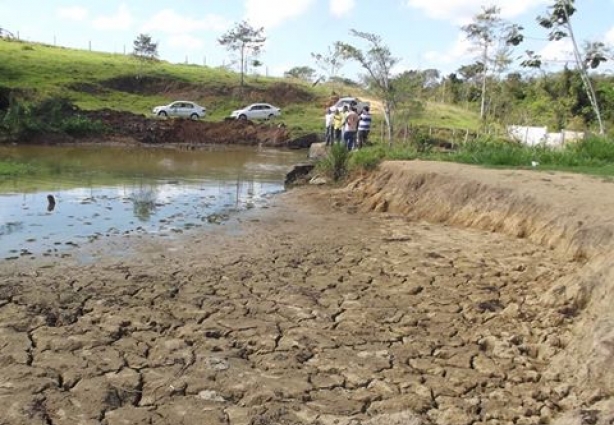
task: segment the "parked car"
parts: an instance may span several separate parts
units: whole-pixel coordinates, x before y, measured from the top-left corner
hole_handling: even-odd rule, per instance
[[[370,107],[370,103],[361,101],[357,98],[353,97],[342,97],[330,108],[335,108],[341,110],[346,106],[350,107],[355,106],[359,115],[365,107]]]
[[[176,101],[167,105],[161,106],[156,106],[153,110],[154,115],[162,117],[176,117],[189,118],[194,120],[205,117],[206,113],[206,108],[199,105],[193,102],[187,101]]]
[[[233,111],[230,116],[233,118],[245,120],[246,119],[253,120],[266,119],[270,119],[281,116],[281,109],[267,103],[255,103],[238,110]]]

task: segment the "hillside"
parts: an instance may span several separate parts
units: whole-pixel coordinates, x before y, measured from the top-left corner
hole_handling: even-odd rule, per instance
[[[247,85],[241,94],[238,74],[227,70],[196,65],[172,64],[163,61],[143,64],[130,56],[64,48],[25,42],[0,40],[0,85],[12,89],[22,98],[33,100],[54,96],[66,97],[82,109],[89,110],[109,109],[144,114],[148,114],[153,106],[164,104],[177,99],[189,99],[207,106],[210,120],[221,120],[233,110],[247,103],[266,100],[283,108],[283,122],[297,134],[322,130],[322,106],[329,94],[329,88],[321,85],[313,87],[308,83],[292,80],[260,76],[250,76],[246,78]],[[456,107],[429,104],[421,117],[417,119],[421,125],[440,127],[455,125],[473,127],[478,121],[475,115]],[[354,94],[350,88],[344,88],[342,94]]]

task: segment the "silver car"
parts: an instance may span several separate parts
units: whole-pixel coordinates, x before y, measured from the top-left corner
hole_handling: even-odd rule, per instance
[[[206,108],[190,101],[176,101],[167,105],[154,107],[152,111],[154,115],[161,117],[174,117],[189,118],[195,120],[206,117]]]
[[[267,103],[255,103],[238,110],[233,111],[230,115],[232,118],[246,120],[244,119],[255,120],[259,120],[272,119],[281,115],[281,109]]]

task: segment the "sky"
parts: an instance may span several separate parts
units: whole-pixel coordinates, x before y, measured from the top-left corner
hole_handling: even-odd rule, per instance
[[[485,6],[500,6],[502,18],[525,26],[526,41],[517,52],[519,57],[528,48],[553,61],[548,63],[548,69],[556,70],[572,57],[568,41],[547,42],[547,33],[536,24],[536,16],[544,14],[552,0],[175,0],[171,1],[149,0],[0,0],[0,26],[25,40],[70,47],[117,53],[131,53],[133,40],[141,33],[149,34],[157,42],[160,59],[180,63],[204,64],[214,67],[230,64],[233,56],[217,43],[217,39],[237,22],[246,20],[255,27],[264,26],[267,39],[261,59],[264,65],[260,72],[278,76],[295,66],[315,66],[310,53],[324,53],[336,41],[345,41],[360,47],[365,45],[350,35],[351,28],[380,35],[400,62],[394,71],[435,68],[445,73],[453,72],[462,65],[474,62],[478,54],[464,38],[460,27],[468,22]],[[572,17],[577,40],[603,41],[614,46],[614,0],[576,0],[578,12]],[[341,70],[342,77],[356,78],[359,69],[350,65]]]

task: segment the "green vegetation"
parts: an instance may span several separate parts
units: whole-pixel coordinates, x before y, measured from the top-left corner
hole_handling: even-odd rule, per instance
[[[347,175],[350,157],[350,152],[343,143],[336,143],[331,146],[326,157],[318,163],[318,167],[319,171],[323,172],[333,178],[335,182],[340,180]]]
[[[568,144],[561,148],[553,148],[541,145],[537,146],[529,146],[513,142],[484,137],[458,145],[455,150],[443,151],[425,141],[424,135],[420,135],[406,144],[400,144],[388,149],[379,144],[365,148],[352,154],[349,167],[354,170],[369,170],[374,168],[383,160],[411,160],[415,159],[457,162],[491,167],[514,168],[519,168],[566,171],[605,176],[614,176],[614,142],[607,138],[592,136],[584,140]]]
[[[32,105],[23,104],[11,98],[6,112],[0,116],[0,131],[9,140],[17,140],[37,135],[53,133],[59,133],[74,136],[85,136],[94,134],[98,135],[106,132],[107,128],[103,123],[90,119],[79,114],[66,114],[67,110],[71,112],[76,108],[67,100],[62,98],[48,98]]]
[[[411,120],[412,125],[427,127],[466,129],[473,131],[479,130],[481,126],[479,115],[476,111],[469,109],[453,105],[433,102],[427,102],[425,105],[425,110],[417,116]]]

